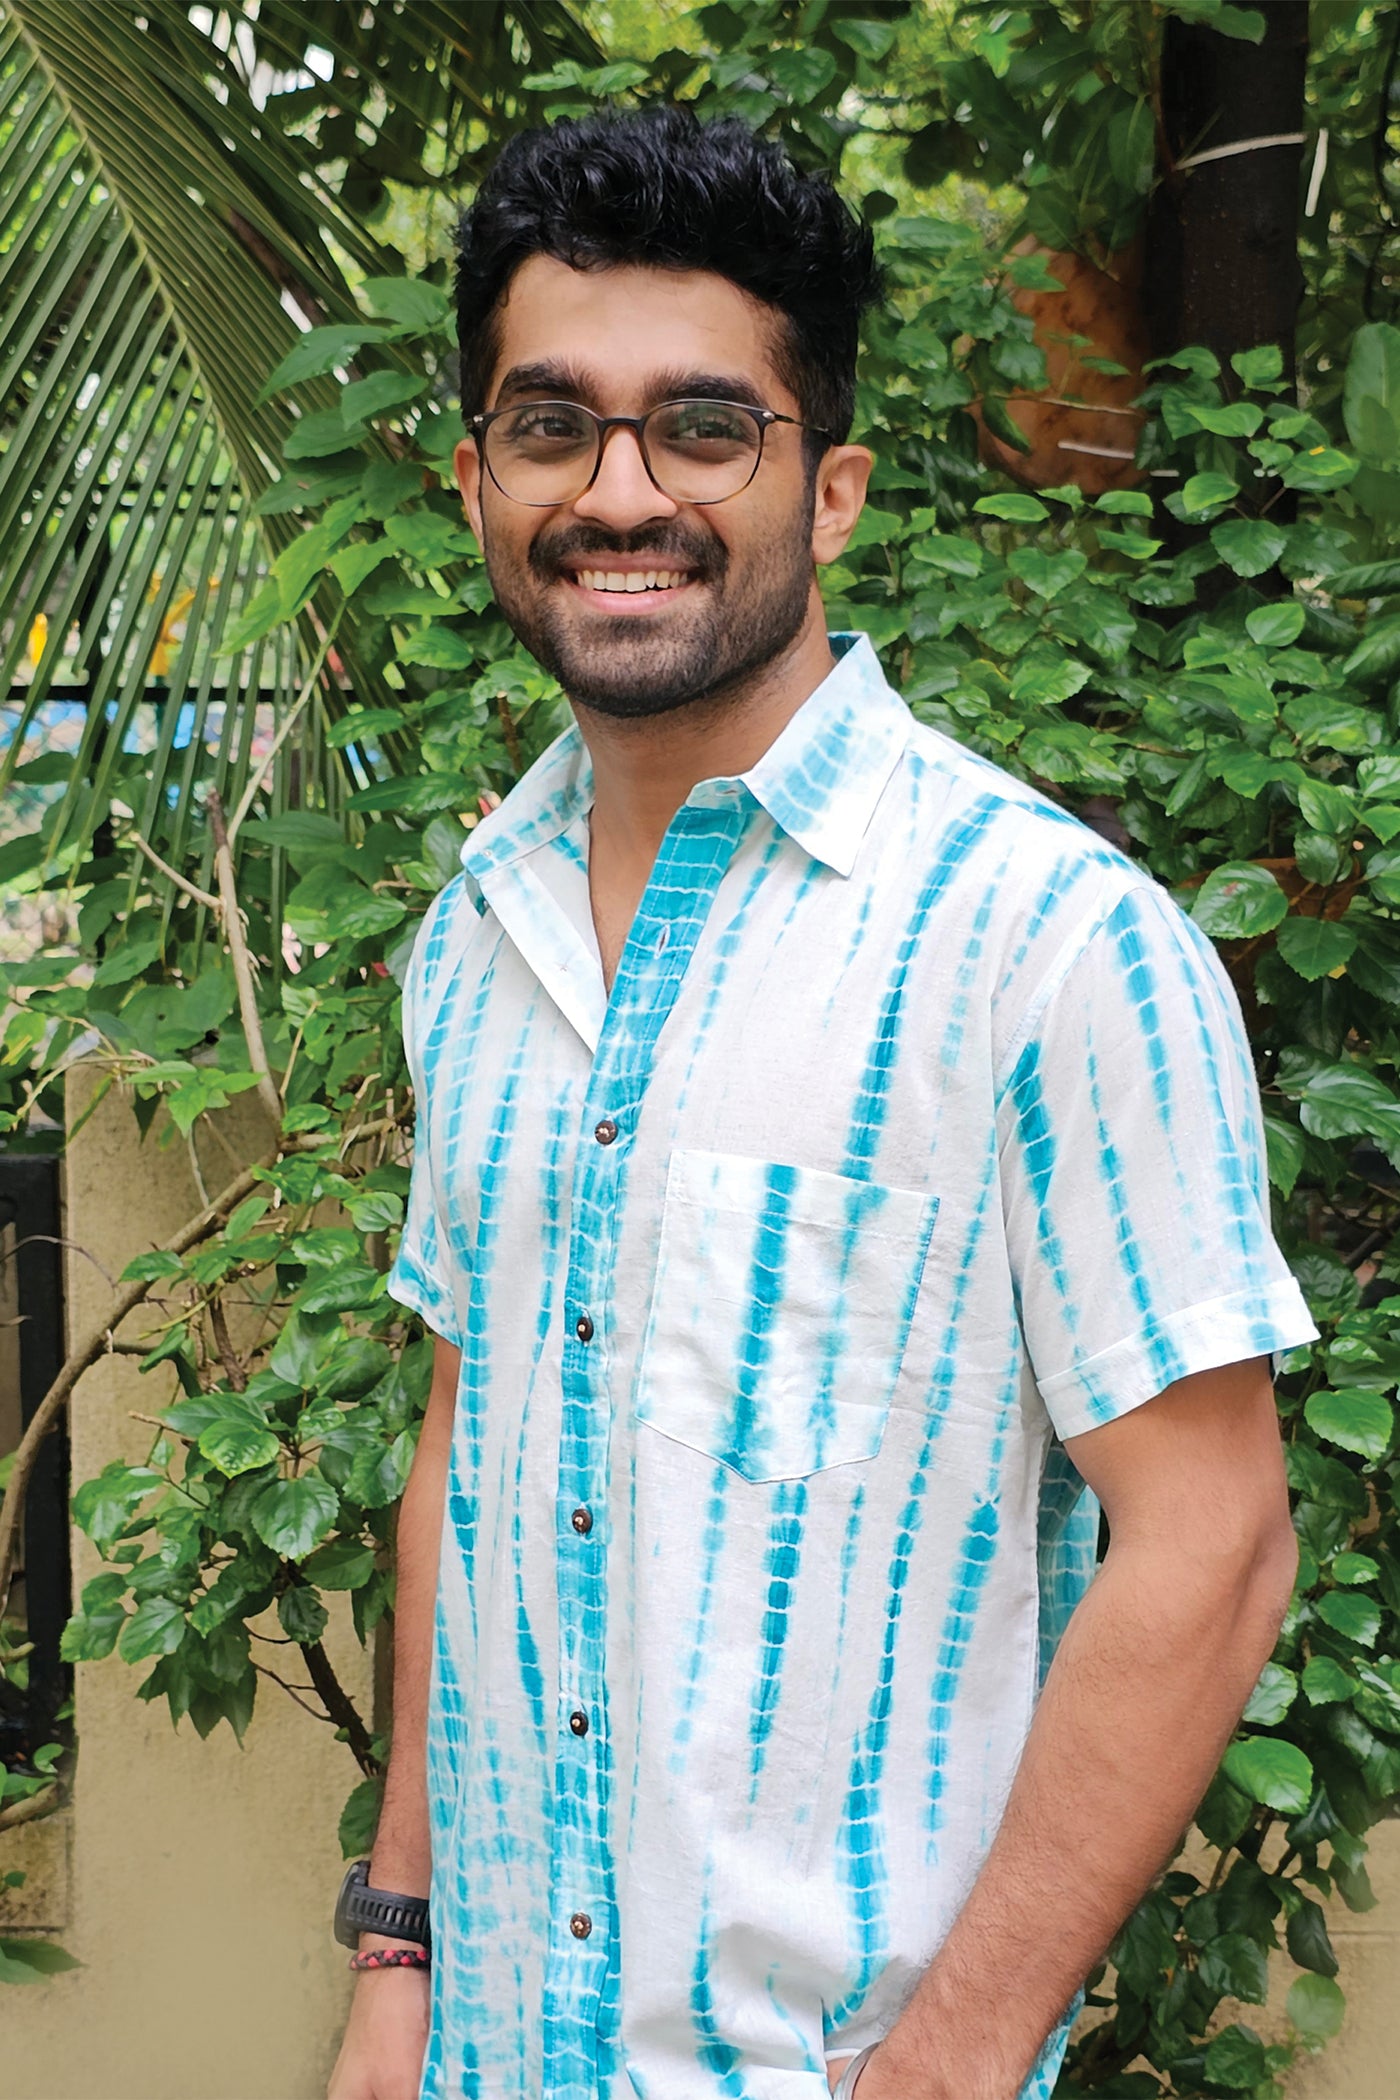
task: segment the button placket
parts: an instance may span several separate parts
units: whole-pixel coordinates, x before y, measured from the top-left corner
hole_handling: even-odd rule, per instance
[[[612,1782],[605,1679],[607,1600],[607,1489],[610,1423],[608,1322],[621,1206],[625,1202],[629,1144],[651,1072],[659,1031],[675,1000],[714,895],[744,823],[739,809],[683,809],[668,832],[622,959],[600,1035],[574,1169],[570,1256],[563,1303],[567,1307],[560,1451],[558,1780],[552,1870],[556,1904],[543,2009],[547,2028],[560,2038],[546,2066],[545,2100],[564,2100],[568,2079],[589,2084],[598,2046],[596,2019],[616,1928],[605,1806]]]

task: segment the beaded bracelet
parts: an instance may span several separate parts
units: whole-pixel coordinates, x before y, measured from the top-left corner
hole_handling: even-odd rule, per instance
[[[432,1964],[428,1949],[403,1947],[394,1949],[376,1949],[355,1953],[349,1958],[348,1967],[353,1971],[363,1972],[390,1968],[427,1969]]]

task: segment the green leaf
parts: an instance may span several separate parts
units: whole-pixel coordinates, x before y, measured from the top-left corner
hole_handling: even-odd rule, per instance
[[[1252,388],[1269,388],[1284,377],[1283,353],[1278,345],[1267,344],[1232,354],[1230,361],[1232,368],[1245,386]]]
[[[1272,1661],[1265,1664],[1242,1717],[1246,1724],[1265,1727],[1274,1726],[1284,1718],[1297,1695],[1298,1681],[1294,1671]]]
[[[801,49],[780,50],[767,60],[767,71],[770,77],[794,103],[807,104],[817,99],[834,79],[837,69],[836,59],[829,53],[816,47]]]
[[[387,539],[356,541],[341,547],[330,556],[326,564],[333,574],[347,598],[354,594],[371,574],[395,551]]]
[[[284,1632],[293,1640],[303,1645],[310,1645],[319,1640],[329,1622],[329,1614],[313,1590],[303,1585],[294,1585],[283,1592],[278,1601],[278,1618]]]
[[[1268,1962],[1266,1948],[1246,1932],[1237,1930],[1222,1934],[1208,1944],[1203,1951],[1199,1966],[1202,1981],[1210,1990],[1246,2003],[1263,2004],[1267,1998]]]
[[[1337,1555],[1332,1564],[1332,1573],[1336,1581],[1349,1585],[1361,1585],[1377,1579],[1381,1571],[1378,1563],[1368,1555],[1353,1551],[1347,1551]]]
[[[1246,2091],[1258,2085],[1265,2075],[1267,2067],[1263,2043],[1254,2032],[1241,2024],[1232,2024],[1215,2036],[1207,2047],[1204,2063],[1205,2075],[1208,2080],[1231,2091]]]
[[[279,1479],[269,1483],[255,1498],[249,1513],[254,1531],[268,1547],[290,1559],[305,1557],[334,1521],[339,1507],[338,1494],[318,1473],[308,1472],[291,1479]]]
[[[1216,937],[1247,937],[1270,931],[1281,923],[1288,911],[1288,898],[1270,871],[1250,862],[1227,862],[1212,871],[1198,892],[1191,915],[1204,931]]]
[[[1318,1705],[1350,1701],[1357,1689],[1357,1681],[1333,1657],[1322,1655],[1311,1656],[1303,1669],[1301,1681],[1304,1694],[1311,1704]]]
[[[1274,648],[1286,647],[1296,640],[1304,628],[1304,608],[1291,599],[1255,608],[1246,617],[1246,629],[1251,639],[1262,646]]]
[[[1279,926],[1277,937],[1278,952],[1292,969],[1307,981],[1315,981],[1342,969],[1355,949],[1357,936],[1354,930],[1340,922],[1295,915]]]
[[[340,1816],[338,1830],[343,1858],[349,1859],[369,1854],[372,1847],[377,1826],[382,1792],[382,1783],[373,1777],[361,1781],[352,1791]]]
[[[1307,1155],[1306,1140],[1298,1127],[1266,1113],[1263,1119],[1270,1182],[1286,1197],[1292,1194]]]
[[[1300,1967],[1324,1976],[1335,1976],[1339,1965],[1328,1934],[1326,1921],[1321,1908],[1313,1899],[1304,1896],[1286,1924],[1286,1941],[1289,1954]]]
[[[1343,389],[1343,416],[1352,445],[1373,465],[1388,466],[1400,458],[1400,330],[1386,322],[1368,322],[1358,328],[1352,340]]]
[[[323,376],[348,363],[356,351],[367,344],[384,341],[385,331],[369,323],[335,324],[313,329],[303,334],[273,371],[256,398],[261,402],[309,379]]]
[[[1325,577],[1325,587],[1336,597],[1363,597],[1374,594],[1387,595],[1400,591],[1400,558],[1351,565]]]
[[[1340,2031],[1345,2012],[1346,2000],[1341,1989],[1329,1975],[1308,1974],[1298,1978],[1289,1989],[1285,2005],[1288,2017],[1305,2041],[1315,2044],[1331,2039]]]
[[[1312,1762],[1296,1744],[1271,1737],[1257,1736],[1230,1744],[1221,1765],[1228,1779],[1252,1799],[1288,1815],[1300,1815],[1308,1806],[1313,1784]]]
[[[1153,514],[1152,500],[1146,491],[1131,489],[1108,490],[1096,499],[1092,506],[1094,510],[1107,515],[1129,515],[1151,518]]]
[[[1282,529],[1265,519],[1227,519],[1213,526],[1210,535],[1211,542],[1221,557],[1236,574],[1250,578],[1262,574],[1275,564],[1287,547],[1287,537]]]
[[[183,1606],[168,1598],[154,1597],[142,1603],[123,1628],[117,1649],[125,1661],[132,1663],[154,1656],[169,1655],[180,1646],[186,1632],[186,1618]]]
[[[1222,437],[1252,437],[1264,423],[1264,411],[1257,403],[1238,401],[1217,406],[1189,401],[1183,404],[1185,415],[1201,429]]]
[[[1317,1614],[1336,1632],[1360,1646],[1369,1649],[1374,1645],[1381,1628],[1381,1610],[1371,1599],[1354,1591],[1334,1591],[1325,1593],[1316,1603]]]
[[[128,1263],[121,1276],[121,1281],[152,1281],[183,1274],[184,1264],[183,1258],[163,1248],[139,1255]]]
[[[1343,1388],[1313,1393],[1306,1402],[1304,1412],[1308,1425],[1319,1435],[1335,1445],[1376,1462],[1385,1455],[1394,1437],[1394,1416],[1391,1404],[1383,1395],[1365,1388]]]
[[[978,513],[1010,522],[1035,523],[1044,521],[1050,514],[1046,506],[1034,497],[1012,492],[978,498],[972,508]]]
[[[1361,640],[1340,665],[1343,676],[1354,683],[1364,685],[1378,683],[1392,676],[1400,665],[1400,614],[1395,614],[1371,623]]]
[[[85,1966],[54,1941],[0,1936],[0,1983],[17,1984],[42,1981],[47,1976]]]
[[[362,421],[368,421],[420,398],[428,391],[429,379],[425,373],[412,374],[393,371],[379,371],[345,387],[341,395],[341,416],[347,428]]]
[[[1032,546],[1015,548],[1008,557],[1008,567],[1028,588],[1048,602],[1081,576],[1087,566],[1087,555],[1080,549],[1067,549],[1053,554]]]
[[[336,1539],[318,1548],[304,1563],[304,1572],[308,1580],[321,1589],[332,1590],[351,1590],[361,1587],[374,1571],[374,1550],[355,1539]]]
[[[450,317],[450,301],[442,289],[423,280],[403,277],[370,277],[360,287],[361,299],[371,312],[392,322],[398,330],[412,334],[426,333],[446,327]]]
[[[1329,781],[1304,781],[1297,791],[1297,804],[1305,822],[1316,832],[1331,832],[1332,838],[1343,838],[1356,822],[1356,808],[1349,793]]]
[[[198,1450],[229,1478],[268,1464],[275,1460],[281,1448],[280,1440],[270,1429],[254,1427],[244,1422],[220,1419],[201,1432],[198,1438]]]
[[[876,61],[886,56],[895,40],[896,28],[894,23],[864,18],[831,21],[831,33],[863,59]]]

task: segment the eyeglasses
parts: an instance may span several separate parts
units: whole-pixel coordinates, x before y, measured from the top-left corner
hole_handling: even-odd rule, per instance
[[[473,416],[469,421],[491,479],[503,495],[522,505],[544,507],[573,502],[593,485],[600,468],[607,435],[615,427],[633,431],[648,477],[661,493],[676,501],[699,505],[719,503],[740,493],[752,482],[761,462],[765,433],[776,422],[812,430],[794,418],[769,409],[720,400],[684,399],[661,404],[640,417],[602,417],[576,402],[534,401]]]

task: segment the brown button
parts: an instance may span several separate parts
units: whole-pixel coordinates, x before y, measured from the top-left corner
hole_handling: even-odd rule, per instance
[[[586,1938],[590,1935],[592,1928],[591,1918],[586,1913],[576,1912],[570,1918],[570,1930],[574,1937],[581,1940]]]
[[[569,1725],[573,1734],[578,1737],[582,1737],[587,1734],[589,1727],[588,1717],[584,1711],[576,1710],[569,1716]]]
[[[595,1330],[593,1321],[587,1313],[582,1313],[576,1322],[575,1331],[581,1343],[588,1343],[593,1337]]]
[[[596,1124],[594,1133],[596,1141],[603,1145],[609,1145],[614,1142],[618,1134],[618,1127],[616,1121],[610,1117],[605,1117]]]
[[[590,1533],[593,1525],[593,1519],[591,1511],[586,1507],[581,1506],[574,1509],[571,1516],[571,1522],[576,1533],[585,1536]]]

